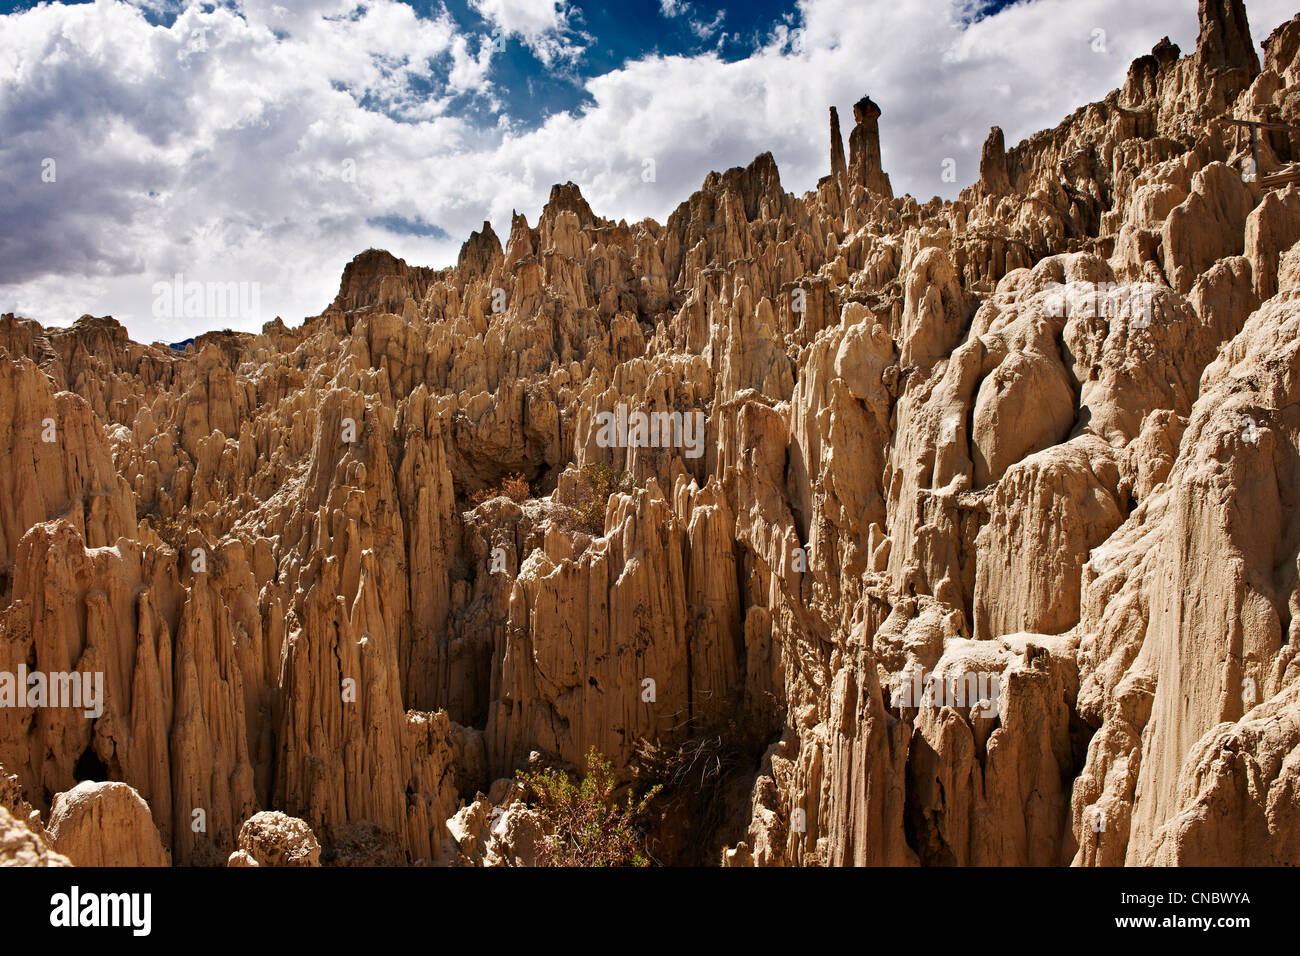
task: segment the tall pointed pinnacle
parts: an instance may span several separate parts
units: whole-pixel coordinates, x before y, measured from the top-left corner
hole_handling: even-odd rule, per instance
[[[847,195],[849,185],[848,172],[838,114],[836,107],[830,106],[830,115],[831,174],[843,194]]]
[[[1000,127],[994,126],[984,144],[982,150],[979,170],[980,184],[988,195],[999,196],[1011,193],[1003,131]]]
[[[879,107],[868,97],[864,97],[853,106],[855,126],[849,136],[849,177],[851,185],[861,185],[874,196],[892,198],[892,189],[888,175],[882,170],[878,124],[878,119],[881,114]]]
[[[478,276],[486,275],[502,256],[502,247],[489,221],[485,220],[481,230],[472,232],[468,240],[463,244],[458,257],[458,267],[471,275]]]
[[[1253,47],[1246,11],[1242,0],[1198,0],[1199,32],[1196,52],[1204,67],[1237,68],[1248,70],[1252,76],[1258,74],[1260,68],[1257,54]]]

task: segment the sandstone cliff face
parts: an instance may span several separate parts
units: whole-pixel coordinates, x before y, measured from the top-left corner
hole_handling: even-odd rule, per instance
[[[661,224],[600,218],[572,183],[555,187],[534,226],[517,213],[504,244],[486,223],[447,270],[424,269],[371,249],[348,265],[333,304],[295,329],[277,320],[257,334],[207,333],[182,352],[133,343],[115,320],[85,316],[66,330],[0,317],[0,426],[12,453],[0,476],[0,672],[102,674],[102,708],[0,707],[4,861],[182,865],[531,864],[543,825],[506,778],[539,762],[573,766],[594,747],[628,780],[644,780],[646,748],[727,747],[716,812],[661,826],[660,858],[742,865],[1076,865],[1300,863],[1300,664],[1294,659],[1300,616],[1300,192],[1246,181],[1242,145],[1221,115],[1300,124],[1300,17],[1276,31],[1258,60],[1240,0],[1202,0],[1198,48],[1186,57],[1165,39],[1133,65],[1123,88],[1009,149],[996,127],[985,142],[978,179],[953,203],[894,196],[880,156],[880,108],[866,96],[854,105],[847,157],[836,110],[830,113],[830,174],[805,196],[786,194],[770,153],[708,179]],[[1273,164],[1300,160],[1300,137],[1268,134],[1261,155]],[[531,486],[527,501],[492,493],[514,474]],[[654,431],[625,427],[633,415],[653,416]]]

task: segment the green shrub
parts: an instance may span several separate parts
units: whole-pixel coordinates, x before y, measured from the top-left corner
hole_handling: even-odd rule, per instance
[[[538,864],[542,866],[606,867],[611,866],[648,866],[650,861],[645,850],[644,834],[637,824],[660,787],[653,787],[637,801],[629,791],[625,804],[619,804],[613,795],[616,786],[611,764],[593,746],[586,756],[587,772],[577,784],[563,770],[551,769],[531,773],[519,772],[518,777],[528,792],[530,801],[540,814],[547,834],[538,846]]]
[[[189,528],[176,517],[160,517],[156,515],[147,515],[148,519],[155,532],[166,545],[179,553],[183,551]]]

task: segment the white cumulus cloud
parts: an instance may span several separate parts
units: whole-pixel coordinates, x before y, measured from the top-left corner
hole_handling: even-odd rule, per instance
[[[575,25],[573,10],[562,0],[470,0],[470,5],[486,20],[495,26],[497,35],[503,37],[516,36],[547,66],[579,56],[592,39]]]
[[[829,171],[827,106],[847,108],[865,93],[881,105],[882,156],[897,193],[950,196],[976,178],[980,147],[991,125],[1001,125],[1010,145],[1121,84],[1129,63],[1167,33],[1189,53],[1197,33],[1195,6],[1185,0],[1033,0],[972,23],[961,0],[806,0],[746,58],[646,55],[584,82],[590,102],[529,127],[503,112],[491,79],[491,35],[466,32],[444,11],[422,18],[398,0],[243,1],[237,8],[188,5],[170,26],[151,25],[136,6],[116,0],[90,4],[49,4],[0,18],[0,310],[64,326],[83,313],[114,314],[140,339],[174,341],[216,326],[254,330],[277,314],[294,324],[332,300],[344,263],[370,245],[385,247],[415,264],[448,265],[469,231],[488,218],[503,237],[515,208],[534,222],[553,182],[576,181],[598,214],[616,218],[665,217],[713,170],[747,163],[764,150],[774,153],[786,189],[801,193]],[[565,45],[586,44],[563,3],[475,0],[492,28],[517,36],[555,69],[565,69]],[[196,281],[257,283],[261,312],[215,323],[155,314],[153,287],[178,273]],[[1293,13],[1289,0],[1246,0],[1256,42]],[[663,0],[663,11],[689,15],[684,3]],[[948,159],[956,162],[956,184],[940,176]]]

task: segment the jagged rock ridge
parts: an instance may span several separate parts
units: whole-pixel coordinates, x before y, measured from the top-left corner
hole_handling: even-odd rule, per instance
[[[572,184],[555,187],[535,226],[516,214],[504,246],[486,223],[447,270],[420,269],[373,249],[349,263],[332,306],[295,329],[271,322],[259,334],[207,333],[182,352],[134,343],[113,319],[85,317],[65,330],[9,316],[0,321],[0,421],[12,450],[0,504],[1,671],[103,673],[104,711],[0,707],[0,762],[15,781],[4,804],[5,852],[24,862],[225,864],[528,863],[539,825],[504,778],[539,760],[575,764],[594,746],[632,775],[643,747],[733,734],[739,757],[708,830],[664,817],[655,836],[660,859],[748,865],[1300,863],[1300,673],[1293,636],[1299,605],[1300,191],[1242,179],[1248,148],[1223,116],[1300,125],[1300,17],[1278,29],[1256,57],[1241,0],[1201,0],[1198,50],[1186,57],[1166,39],[1133,64],[1123,88],[1008,150],[996,127],[982,150],[979,179],[952,202],[895,197],[880,159],[877,104],[857,102],[846,160],[837,112],[830,111],[830,174],[803,197],[785,193],[771,155],[709,178],[661,224],[601,219]],[[671,447],[607,447],[598,422],[618,409],[704,415],[702,455]],[[593,529],[569,505],[594,464],[629,474]],[[1300,137],[1269,130],[1260,138],[1267,169],[1300,159]],[[526,502],[480,495],[515,473],[532,483]],[[106,819],[132,839],[96,846],[93,827]]]

